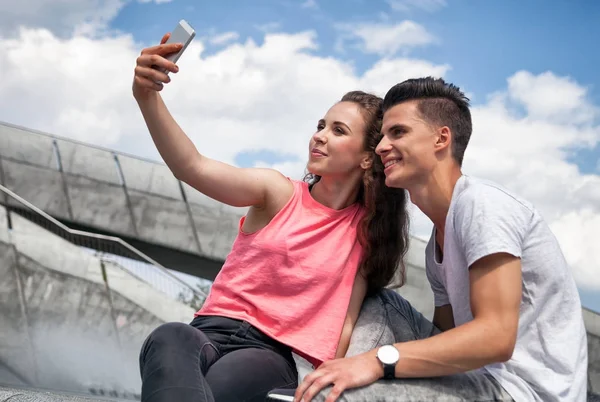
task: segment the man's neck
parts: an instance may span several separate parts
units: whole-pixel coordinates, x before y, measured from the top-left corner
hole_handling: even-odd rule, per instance
[[[446,219],[451,202],[452,196],[456,183],[462,174],[459,168],[454,169],[440,169],[435,171],[428,177],[426,181],[408,189],[410,196],[412,202],[431,220],[438,232],[444,233]]]
[[[340,210],[349,206],[356,202],[359,191],[359,184],[362,179],[360,176],[355,177],[357,178],[340,180],[335,178],[321,178],[313,187],[311,193],[312,197],[318,202],[331,209]]]

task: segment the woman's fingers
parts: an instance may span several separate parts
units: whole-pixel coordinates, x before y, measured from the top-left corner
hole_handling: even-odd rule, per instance
[[[135,75],[154,81],[154,82],[169,83],[171,80],[169,76],[163,72],[156,69],[149,67],[141,66],[137,65],[135,69]]]
[[[159,69],[163,69],[174,73],[178,72],[178,68],[176,64],[157,54],[143,54],[137,58],[137,66],[146,67],[153,67]]]
[[[178,52],[184,46],[180,43],[169,43],[167,44],[161,44],[143,49],[141,53],[142,55],[149,54],[155,54],[163,56]]]
[[[161,91],[164,87],[163,83],[167,83],[171,81],[168,72],[177,73],[179,69],[177,65],[164,57],[177,52],[182,48],[182,43],[166,43],[170,37],[170,32],[163,36],[159,45],[146,48],[142,50],[141,55],[137,58],[134,76],[134,82],[133,86],[134,96],[141,96],[152,91]]]
[[[161,91],[164,87],[162,83],[153,81],[145,77],[136,75],[134,78],[134,85],[140,88],[148,90]]]

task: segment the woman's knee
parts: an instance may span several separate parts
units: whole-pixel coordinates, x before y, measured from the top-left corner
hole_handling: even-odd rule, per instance
[[[144,342],[141,349],[139,358],[141,367],[150,354],[159,354],[164,351],[171,350],[174,348],[187,348],[198,336],[200,331],[187,324],[176,322],[170,322],[161,325],[154,329],[148,336]]]
[[[177,322],[170,322],[161,325],[154,329],[148,337],[149,342],[159,345],[171,345],[175,343],[184,343],[192,341],[198,336],[199,331],[188,324]]]

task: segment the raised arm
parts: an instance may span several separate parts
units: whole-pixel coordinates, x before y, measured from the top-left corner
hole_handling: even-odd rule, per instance
[[[272,169],[240,168],[214,160],[200,154],[192,142],[173,118],[159,93],[170,80],[168,75],[153,68],[155,66],[166,68],[173,74],[178,72],[178,67],[163,56],[178,51],[182,44],[165,44],[169,37],[167,33],[163,38],[160,45],[144,49],[137,60],[133,85],[133,93],[154,142],[161,156],[176,178],[187,183],[202,193],[218,201],[237,207],[254,206],[260,208],[268,204],[271,197],[281,197],[291,193],[292,185],[282,174]]]

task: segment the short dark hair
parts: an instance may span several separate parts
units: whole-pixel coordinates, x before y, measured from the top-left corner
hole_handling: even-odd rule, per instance
[[[433,125],[449,127],[452,133],[452,155],[461,167],[463,159],[472,131],[472,123],[469,105],[469,100],[457,86],[446,82],[440,78],[427,77],[423,78],[409,79],[393,86],[386,94],[383,103],[383,112],[403,102],[414,100],[418,101],[417,108],[424,120]]]

